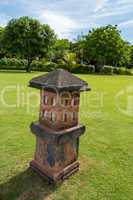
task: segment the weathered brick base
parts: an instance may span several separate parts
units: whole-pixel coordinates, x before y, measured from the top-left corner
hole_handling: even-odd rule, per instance
[[[62,181],[68,178],[72,175],[79,170],[79,162],[76,161],[63,169],[63,170],[58,173],[54,174],[54,177],[53,174],[49,174],[51,173],[47,171],[43,171],[45,170],[41,168],[35,160],[34,160],[30,162],[30,167],[38,174],[43,178],[46,180],[47,180],[52,183],[58,183],[56,182]]]

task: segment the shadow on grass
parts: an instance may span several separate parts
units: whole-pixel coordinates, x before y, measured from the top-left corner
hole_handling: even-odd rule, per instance
[[[34,172],[30,169],[27,169],[27,170],[8,180],[8,182],[6,182],[0,185],[0,200],[40,200],[51,199],[50,196],[53,193],[58,189],[59,185],[58,186],[54,184],[49,184],[48,181],[45,181],[41,178]]]

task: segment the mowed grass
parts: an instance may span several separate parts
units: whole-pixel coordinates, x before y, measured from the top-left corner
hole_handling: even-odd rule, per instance
[[[74,200],[133,200],[133,114],[131,99],[129,100],[127,113],[119,110],[118,105],[125,111],[129,96],[133,95],[132,86],[133,88],[133,77],[125,76],[105,76],[83,75],[78,75],[83,79],[87,81],[92,87],[92,91],[87,93],[81,94],[80,119],[80,122],[86,125],[86,132],[80,139],[80,148],[79,153],[80,167],[80,171],[61,184],[55,185],[50,185],[29,169],[28,168],[30,160],[33,158],[35,146],[35,137],[30,132],[29,126],[31,122],[38,119],[38,115],[39,105],[34,108],[27,109],[28,104],[33,105],[36,103],[36,98],[31,96],[29,103],[28,98],[29,92],[34,92],[39,95],[39,91],[28,87],[27,88],[28,82],[31,78],[42,73],[33,73],[29,74],[25,73],[0,73],[0,150],[0,200]],[[2,103],[2,90],[6,87],[6,91],[4,98],[8,104],[15,104],[16,102],[17,93],[20,89],[8,88],[5,86],[16,86],[21,89],[20,105],[16,107],[8,107]]]

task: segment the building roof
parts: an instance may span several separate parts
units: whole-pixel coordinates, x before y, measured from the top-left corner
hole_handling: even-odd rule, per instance
[[[31,80],[30,79],[29,86],[31,87],[39,89],[57,89],[58,91],[63,90],[79,90],[81,91],[90,90],[90,87],[89,87],[87,82],[84,81],[65,70],[61,69],[57,69],[49,73],[36,77]]]

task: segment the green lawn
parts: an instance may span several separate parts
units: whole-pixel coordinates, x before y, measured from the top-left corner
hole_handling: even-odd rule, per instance
[[[133,91],[128,91],[131,85],[133,86],[133,77],[125,76],[106,76],[80,75],[80,77],[87,81],[92,86],[92,91],[81,95],[80,122],[86,125],[86,131],[85,135],[81,137],[79,159],[81,164],[79,172],[60,185],[49,185],[40,178],[34,173],[28,170],[28,165],[34,154],[35,140],[34,135],[31,134],[29,128],[30,123],[38,118],[38,111],[39,105],[35,108],[31,108],[31,113],[27,112],[27,101],[23,105],[20,99],[21,106],[16,107],[5,107],[2,103],[2,99],[0,99],[0,200],[85,200],[133,200],[133,114],[133,109],[130,113],[131,99],[127,115],[119,111],[119,110],[115,103],[117,94],[124,94],[120,97],[118,102],[121,108],[125,109],[127,97],[131,92],[133,96]],[[31,90],[39,95],[39,91],[27,87],[28,81],[34,76],[35,76],[41,73],[33,73],[29,74],[23,73],[0,73],[0,95],[5,86],[17,85],[22,86],[21,93],[25,94],[25,99]],[[14,104],[16,100],[16,90],[12,88],[4,97],[8,103]],[[37,101],[33,96],[30,103],[32,105]],[[118,92],[125,89],[125,93],[120,93]]]

